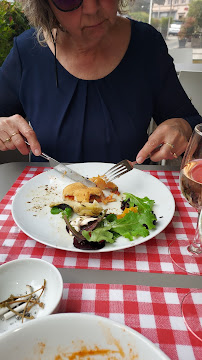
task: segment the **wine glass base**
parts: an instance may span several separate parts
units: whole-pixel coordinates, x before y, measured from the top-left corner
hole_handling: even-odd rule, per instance
[[[198,255],[202,254],[202,250],[200,245],[198,244],[192,244],[188,246],[187,249],[189,252],[190,253],[194,255]]]
[[[202,290],[193,290],[189,292],[189,293],[185,295],[182,301],[181,306],[182,315],[185,323],[188,329],[198,340],[202,341]]]
[[[169,253],[172,260],[177,267],[186,272],[192,274],[197,275],[201,275],[202,273],[202,257],[200,254],[194,253],[194,254],[189,251],[189,249],[190,245],[189,245],[187,240],[174,240],[169,246]]]

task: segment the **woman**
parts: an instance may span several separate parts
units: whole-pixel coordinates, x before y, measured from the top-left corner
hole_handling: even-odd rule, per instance
[[[24,0],[24,10],[33,28],[20,35],[14,42],[14,47],[2,66],[0,73],[0,151],[17,149],[23,154],[28,154],[29,150],[23,139],[27,138],[33,153],[32,160],[36,160],[42,150],[62,162],[75,162],[94,161],[117,162],[125,158],[132,160],[136,158],[139,164],[158,146],[162,145],[151,158],[154,162],[163,159],[172,159],[180,155],[185,149],[193,127],[202,120],[180,86],[171,58],[168,54],[166,45],[160,34],[150,25],[137,22],[117,15],[121,8],[123,0]],[[147,129],[152,116],[159,126],[147,140]]]

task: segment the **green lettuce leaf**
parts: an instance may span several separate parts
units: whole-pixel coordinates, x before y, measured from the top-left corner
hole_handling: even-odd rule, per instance
[[[127,238],[131,241],[133,240],[133,237],[137,237],[140,236],[145,237],[149,235],[149,229],[155,228],[155,226],[152,221],[156,219],[156,218],[154,214],[148,211],[144,213],[138,213],[130,212],[120,219],[115,219],[117,220],[112,223],[111,222],[112,230]],[[146,227],[143,225],[145,223]]]
[[[142,212],[148,210],[150,210],[151,211],[155,202],[154,200],[150,200],[148,197],[140,198],[132,194],[128,193],[124,193],[125,197],[125,200],[129,200],[130,207],[138,206],[138,212]]]
[[[132,194],[128,193],[124,193],[125,197],[125,200],[129,202],[130,207],[138,206],[138,211],[139,212],[135,213],[131,211],[122,218],[118,220],[115,214],[110,214],[105,217],[100,223],[97,228],[90,232],[83,230],[82,235],[89,241],[98,242],[104,240],[110,243],[114,243],[117,237],[122,236],[129,239],[130,241],[134,241],[134,237],[138,237],[140,236],[145,237],[149,235],[149,230],[154,229],[155,227],[156,217],[152,210],[154,204],[154,200],[150,200],[148,197],[140,198]]]
[[[83,229],[82,234],[86,239],[87,240],[91,242],[99,242],[103,240],[110,243],[114,243],[115,240],[113,232],[108,231],[111,230],[111,225],[107,225],[109,226],[101,227],[97,228],[92,231],[88,231],[84,230]]]

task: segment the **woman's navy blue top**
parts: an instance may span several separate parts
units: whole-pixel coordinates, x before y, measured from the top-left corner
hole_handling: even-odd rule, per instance
[[[10,116],[14,114],[20,114],[30,122],[37,136],[43,151],[62,162],[86,162],[90,161],[117,162],[125,158],[134,160],[138,152],[147,140],[147,129],[152,117],[158,125],[168,118],[185,118],[193,128],[201,119],[182,88],[178,80],[173,63],[173,59],[168,55],[167,47],[160,33],[147,24],[131,20],[131,38],[127,51],[118,66],[109,75],[97,80],[85,80],[77,78],[71,74],[57,61],[59,87],[56,87],[56,82],[54,56],[48,46],[43,47],[37,42],[34,29],[30,29],[14,39],[14,45],[11,51],[0,70],[0,116]],[[32,160],[40,160],[33,156]]]

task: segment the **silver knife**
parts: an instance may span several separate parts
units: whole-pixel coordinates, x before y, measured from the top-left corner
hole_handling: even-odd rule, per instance
[[[63,175],[76,182],[79,182],[89,187],[96,187],[95,183],[94,183],[78,173],[73,170],[69,167],[59,162],[43,152],[39,155],[49,161],[50,166]],[[30,145],[26,140],[25,142],[29,147]]]

